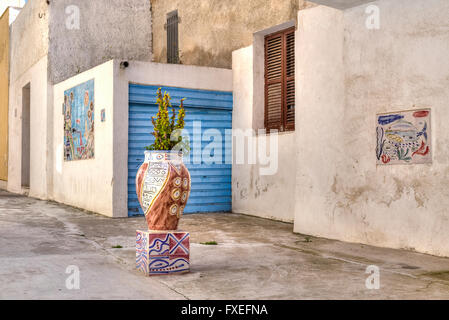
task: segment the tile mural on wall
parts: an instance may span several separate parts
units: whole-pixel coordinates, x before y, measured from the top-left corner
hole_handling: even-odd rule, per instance
[[[64,160],[68,161],[88,159],[94,158],[94,80],[92,79],[65,91],[64,94],[64,107]]]
[[[431,132],[430,109],[421,109],[423,110],[404,111],[377,115],[376,127],[377,139],[376,155],[378,164],[413,164],[432,163],[431,148],[431,139],[430,134]]]

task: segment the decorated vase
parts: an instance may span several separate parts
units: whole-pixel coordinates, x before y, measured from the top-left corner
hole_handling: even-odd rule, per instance
[[[145,151],[145,160],[138,170],[136,178],[136,191],[138,199],[145,216],[149,230],[176,230],[189,196],[191,187],[191,180],[189,172],[183,162],[182,152],[168,151]]]

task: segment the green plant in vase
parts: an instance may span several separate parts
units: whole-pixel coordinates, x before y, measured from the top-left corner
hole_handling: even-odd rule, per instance
[[[154,143],[146,147],[146,150],[182,150],[183,154],[188,154],[190,150],[189,145],[188,137],[183,137],[181,133],[184,128],[185,124],[184,120],[185,116],[184,102],[185,98],[181,99],[179,107],[176,107],[171,104],[171,96],[166,91],[162,96],[162,91],[160,87],[157,92],[157,99],[158,111],[157,115],[152,117],[152,123],[154,127],[152,134],[155,138]]]

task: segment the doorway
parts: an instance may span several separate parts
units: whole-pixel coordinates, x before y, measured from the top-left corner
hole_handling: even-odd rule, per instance
[[[30,188],[30,83],[22,88],[22,150],[21,173],[21,183],[22,187],[26,188]]]

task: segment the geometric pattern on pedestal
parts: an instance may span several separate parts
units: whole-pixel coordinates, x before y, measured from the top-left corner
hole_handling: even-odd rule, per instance
[[[190,268],[189,256],[190,254],[190,233],[181,231],[137,231],[136,240],[136,267],[146,275],[156,275],[189,272]]]

